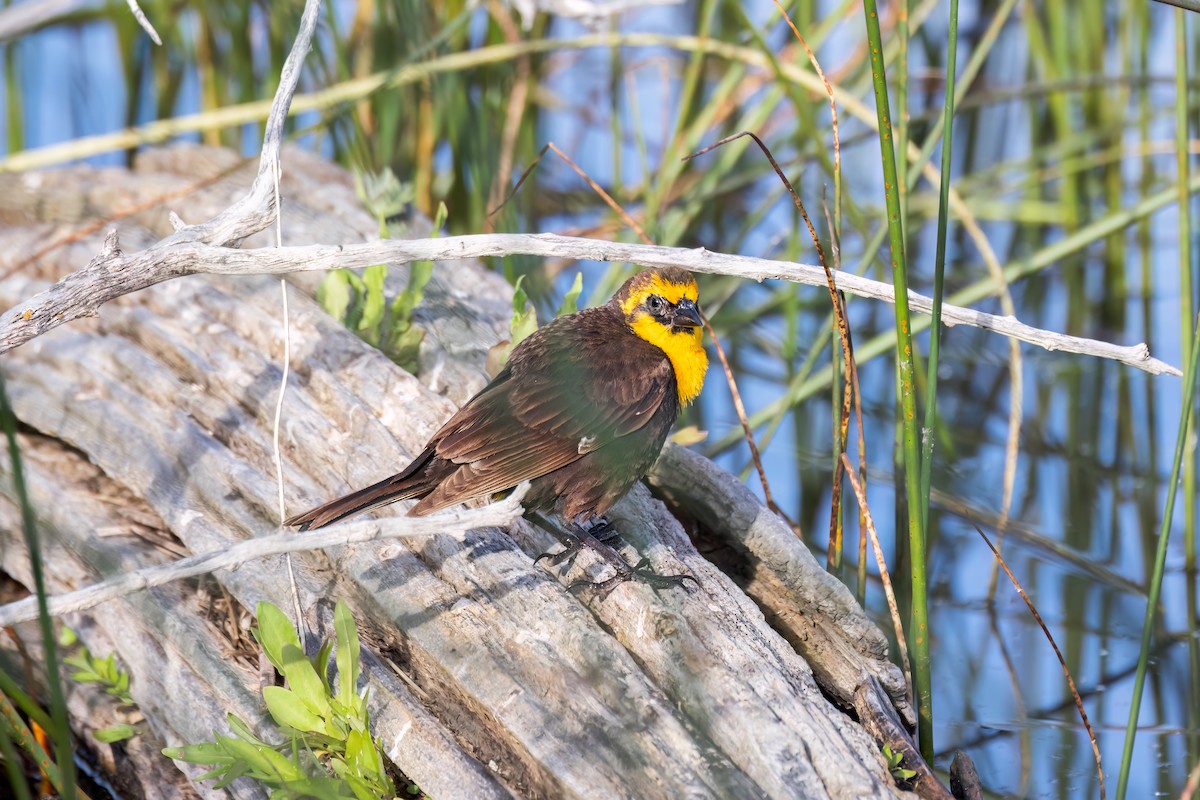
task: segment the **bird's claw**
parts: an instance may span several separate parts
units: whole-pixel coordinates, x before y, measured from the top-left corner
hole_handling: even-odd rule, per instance
[[[583,543],[578,541],[567,546],[562,550],[556,553],[544,552],[535,558],[535,564],[545,560],[554,568],[566,563],[563,573],[569,572],[573,566],[578,555],[583,548]]]

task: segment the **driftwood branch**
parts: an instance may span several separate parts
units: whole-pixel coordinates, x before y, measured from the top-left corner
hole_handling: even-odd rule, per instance
[[[676,265],[700,272],[726,274],[755,280],[780,279],[821,287],[828,285],[824,270],[818,266],[725,254],[705,250],[643,245],[546,234],[489,234],[417,240],[390,240],[348,245],[320,245],[246,250],[206,245],[198,240],[176,241],[177,237],[194,230],[189,228],[140,253],[123,255],[114,244],[84,269],[0,316],[0,354],[64,323],[91,314],[106,301],[175,277],[190,274],[278,274],[340,268],[358,268],[380,263],[404,264],[416,261],[506,256],[519,254],[603,261],[626,261],[651,266]],[[1153,374],[1181,374],[1177,368],[1151,356],[1145,344],[1124,346],[1038,329],[1012,318],[952,305],[943,306],[943,322],[948,325],[965,324],[1007,335],[1052,351],[1060,350],[1114,360]],[[834,272],[837,288],[853,294],[894,303],[892,285],[844,272]],[[923,314],[930,314],[933,301],[925,295],[909,292],[910,307]]]
[[[625,584],[603,601],[565,588],[580,577],[606,578],[606,567],[583,553],[569,575],[551,575],[532,561],[554,541],[522,520],[507,529],[402,540],[394,545],[352,544],[292,556],[307,627],[319,631],[333,597],[349,602],[363,633],[374,728],[389,758],[434,796],[518,797],[898,797],[873,741],[860,724],[830,702],[872,675],[889,688],[881,701],[904,705],[902,681],[881,650],[879,633],[843,587],[831,585],[788,529],[762,510],[724,522],[732,530],[751,519],[751,535],[788,589],[752,598],[695,548],[667,510],[638,487],[615,512],[628,560],[646,556],[655,571],[696,575],[702,587],[687,593]],[[284,353],[277,281],[260,278],[201,276],[154,287],[106,307],[97,320],[65,328],[6,355],[2,364],[22,424],[118,485],[156,516],[157,526],[195,554],[229,549],[276,524],[278,513],[270,431]],[[512,297],[503,280],[471,261],[439,263],[416,321],[427,331],[421,350],[421,381],[403,372],[290,287],[292,363],[280,434],[289,509],[295,511],[400,469],[453,410],[483,384],[486,349],[506,331]],[[98,627],[115,634],[142,710],[167,744],[207,739],[227,709],[251,721],[259,711],[258,677],[244,652],[235,662],[200,614],[214,602],[187,580],[127,595],[67,618],[87,642]],[[136,537],[112,533],[106,504],[65,502],[94,482],[71,483],[71,470],[50,465],[29,472],[35,503],[54,530],[55,564],[72,564],[82,572],[50,577],[56,594],[164,560],[162,551]],[[350,177],[309,154],[286,154],[284,241],[303,235],[323,241],[363,241],[377,225],[354,204]],[[290,592],[281,558],[268,558],[203,579],[202,585],[251,609],[261,599],[290,607]],[[186,147],[142,154],[139,169],[123,178],[122,197],[166,184],[165,170],[214,151]],[[48,174],[38,190],[82,199],[100,215],[119,197],[90,188],[114,178],[80,166],[70,174]],[[798,608],[832,646],[807,633],[805,655],[768,620],[786,616]],[[244,177],[232,176],[189,199],[188,216],[211,215]],[[169,230],[165,212],[125,222],[123,238],[146,246]],[[0,270],[46,229],[0,228]],[[31,296],[47,285],[25,274],[0,282],[0,304]],[[95,238],[42,261],[38,268],[69,271],[79,252],[104,248]],[[0,567],[23,576],[19,546],[0,547]],[[31,214],[61,207],[30,197]],[[296,286],[313,288],[317,275],[295,276]],[[229,787],[236,797],[254,796],[247,788]]]
[[[86,609],[131,593],[183,579],[234,567],[270,556],[319,550],[344,545],[433,535],[462,536],[473,530],[489,527],[507,526],[523,513],[520,502],[529,487],[525,483],[504,500],[480,508],[458,509],[428,517],[401,517],[344,523],[314,532],[301,534],[294,531],[246,540],[230,547],[194,555],[172,562],[124,573],[109,580],[68,593],[48,598],[49,612],[55,616]],[[36,596],[0,606],[0,626],[36,619],[38,614]]]

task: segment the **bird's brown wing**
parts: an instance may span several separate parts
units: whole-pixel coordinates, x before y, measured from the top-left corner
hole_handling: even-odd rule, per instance
[[[515,349],[505,370],[441,429],[431,442],[437,457],[462,465],[414,508],[414,513],[425,513],[466,498],[497,492],[553,472],[591,452],[640,431],[664,402],[675,403],[675,379],[664,353],[635,336],[625,327],[623,318],[607,306],[555,321],[535,333]]]

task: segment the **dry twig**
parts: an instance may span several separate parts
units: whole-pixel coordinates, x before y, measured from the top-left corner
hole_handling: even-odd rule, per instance
[[[276,555],[322,550],[336,546],[384,540],[434,535],[460,536],[479,528],[508,526],[523,513],[520,503],[526,491],[527,484],[523,484],[504,500],[481,507],[455,510],[427,517],[399,517],[343,523],[313,532],[301,534],[292,531],[247,540],[237,545],[122,574],[80,590],[48,598],[50,613],[55,616],[92,607],[109,600],[173,581],[234,567],[254,560]],[[0,607],[0,627],[37,618],[36,598],[30,597]]]

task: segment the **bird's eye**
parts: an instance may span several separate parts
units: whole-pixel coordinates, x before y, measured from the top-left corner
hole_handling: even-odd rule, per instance
[[[663,299],[657,295],[651,295],[648,299],[647,303],[650,310],[656,314],[662,311],[664,303]]]

